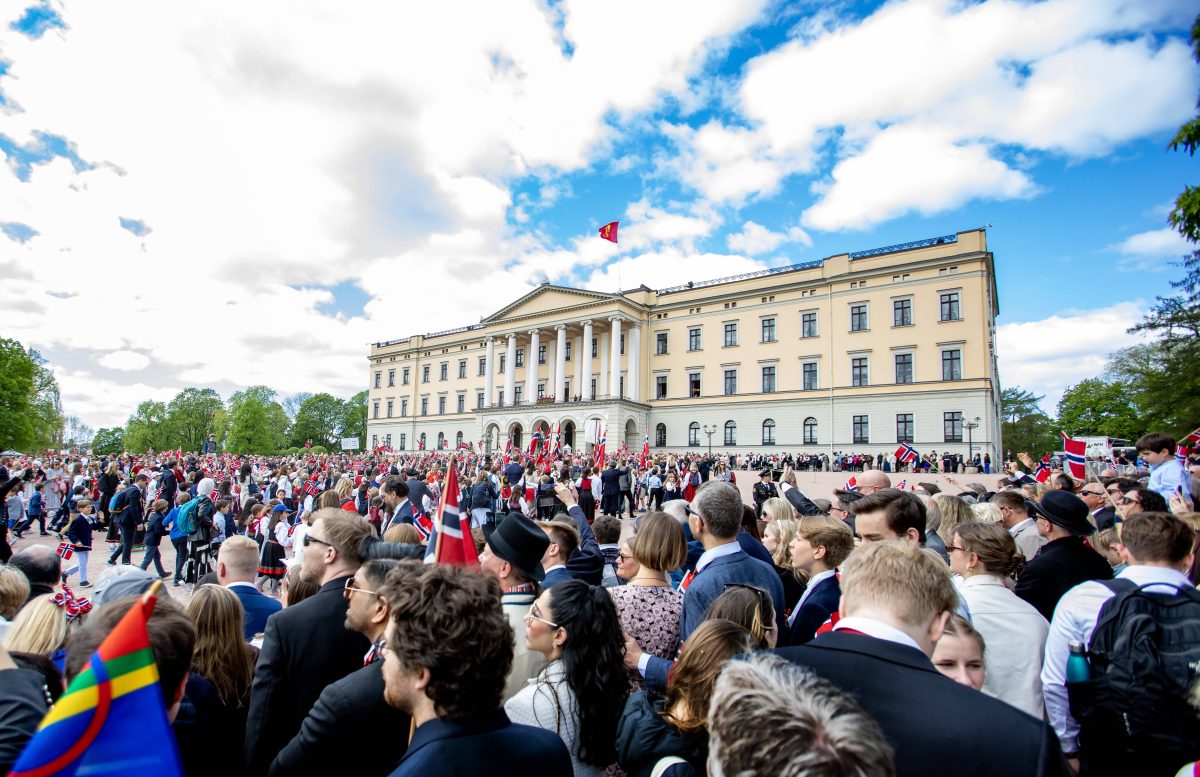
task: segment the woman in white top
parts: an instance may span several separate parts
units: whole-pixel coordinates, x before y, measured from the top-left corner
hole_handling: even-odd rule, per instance
[[[982,691],[1038,718],[1044,718],[1040,672],[1049,625],[1037,610],[1013,593],[1006,583],[1006,578],[1016,578],[1026,562],[1008,531],[1001,525],[973,521],[955,525],[946,545],[952,570],[962,577],[960,591],[970,613],[973,627],[982,635],[986,645],[986,677]]]
[[[529,650],[542,653],[548,662],[537,678],[505,703],[505,711],[514,723],[535,726],[556,732],[568,747],[575,776],[598,777],[616,761],[615,742],[617,725],[628,695],[628,683],[623,661],[624,642],[616,610],[607,590],[575,579],[557,584],[541,594],[525,617],[525,637]]]

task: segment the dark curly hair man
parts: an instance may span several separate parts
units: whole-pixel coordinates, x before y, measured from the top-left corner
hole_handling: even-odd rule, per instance
[[[573,768],[564,742],[551,731],[511,723],[501,706],[504,685],[513,659],[513,631],[501,607],[501,590],[496,579],[459,566],[404,561],[389,573],[379,593],[388,601],[391,618],[387,628],[383,670],[386,702],[411,714],[415,729],[409,747],[393,776],[425,774],[470,775],[486,772],[491,777],[527,777],[531,774],[570,777]]]

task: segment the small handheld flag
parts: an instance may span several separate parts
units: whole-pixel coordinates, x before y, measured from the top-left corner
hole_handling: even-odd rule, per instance
[[[1044,483],[1048,480],[1051,473],[1050,464],[1050,459],[1049,454],[1045,454],[1042,459],[1038,462],[1034,472],[1034,479],[1040,483]]]
[[[72,545],[67,542],[62,542],[57,546],[56,554],[63,560],[69,560],[73,558],[74,552]]]
[[[1086,478],[1085,456],[1086,452],[1086,442],[1082,440],[1073,440],[1065,432],[1060,432],[1064,447],[1066,462],[1073,477],[1078,480],[1082,480]]]
[[[851,476],[846,482],[842,490],[849,492],[854,492],[859,490],[859,488],[855,477]]]
[[[9,777],[47,777],[51,775],[125,775],[138,773],[170,776],[184,774],[159,685],[159,677],[146,626],[156,603],[155,593],[162,585],[157,580],[151,590],[130,608],[46,716],[13,767]],[[137,742],[130,741],[130,730],[137,732]]]
[[[473,536],[471,532],[469,515],[464,517],[459,509],[459,491],[456,465],[453,459],[449,463],[446,484],[442,491],[438,509],[438,519],[435,526],[438,533],[436,541],[433,560],[439,563],[450,563],[475,566],[479,563]]]
[[[614,243],[618,243],[618,221],[614,221],[602,226],[599,230],[599,235],[604,239]]]

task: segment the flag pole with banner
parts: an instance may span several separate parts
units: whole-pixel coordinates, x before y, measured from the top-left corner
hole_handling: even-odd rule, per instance
[[[50,710],[9,773],[10,777],[48,777],[52,775],[118,775],[141,774],[172,777],[184,775],[170,722],[147,629],[162,583],[156,580],[148,591],[129,609]]]

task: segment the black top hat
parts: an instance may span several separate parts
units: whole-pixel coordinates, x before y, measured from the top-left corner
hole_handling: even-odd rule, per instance
[[[1087,505],[1079,497],[1065,490],[1052,490],[1047,492],[1039,504],[1026,499],[1026,507],[1031,514],[1035,514],[1078,535],[1087,536],[1095,532],[1095,527],[1088,519],[1089,511]]]
[[[487,539],[488,546],[495,555],[511,564],[529,579],[540,582],[544,577],[544,570],[540,562],[550,542],[546,533],[523,515],[517,512],[512,512],[502,519]]]

